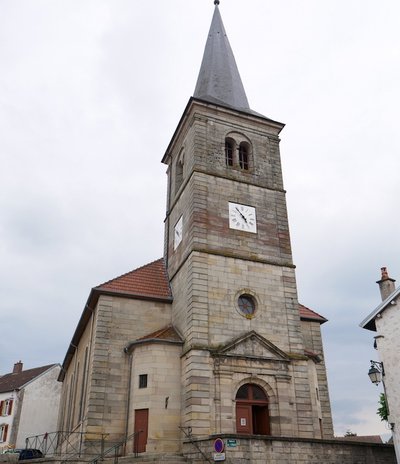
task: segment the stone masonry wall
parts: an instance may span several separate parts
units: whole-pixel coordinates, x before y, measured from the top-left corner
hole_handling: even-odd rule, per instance
[[[322,424],[323,438],[329,438],[333,437],[333,426],[330,402],[327,376],[321,332],[321,326],[319,322],[311,321],[301,321],[301,327],[304,339],[305,348],[316,354],[320,357],[321,362],[315,364],[315,366],[317,377],[318,399],[320,404],[322,417]]]
[[[126,431],[129,372],[129,357],[122,351],[128,343],[171,324],[171,304],[101,295],[96,308],[86,328],[65,375],[62,401],[63,409],[61,426],[63,430],[84,432],[87,440],[99,441],[103,434],[107,434],[107,441],[111,443],[121,439]],[[84,373],[84,352],[88,347],[89,359]],[[84,405],[82,417],[78,413],[82,405]],[[87,385],[82,384],[84,378]]]
[[[125,432],[126,423],[127,393],[129,378],[129,360],[123,349],[129,342],[144,336],[168,325],[171,321],[170,304],[106,296],[101,296],[97,306],[97,315],[95,327],[95,339],[93,349],[93,361],[91,383],[89,387],[87,433],[108,433],[110,441],[121,438]]]
[[[272,437],[264,440],[239,436],[222,436],[225,442],[229,439],[236,440],[236,447],[226,446],[225,451],[226,457],[225,464],[348,464],[396,464],[394,449],[392,445],[357,443],[352,443],[335,440],[302,440],[289,438],[285,439]],[[192,443],[185,441],[184,446],[184,454],[191,460],[192,464],[202,464],[208,462]],[[196,443],[211,462],[213,461],[213,440],[197,440]]]
[[[170,278],[174,275],[190,250],[207,245],[219,252],[224,251],[225,245],[236,253],[241,249],[244,254],[251,253],[254,257],[291,264],[291,253],[285,197],[282,180],[278,134],[281,127],[272,122],[208,105],[199,107],[196,103],[191,109],[172,144],[168,157],[169,189],[166,226],[169,243],[166,249]],[[245,235],[230,230],[228,226],[228,200],[257,207],[257,219],[259,230],[256,241],[250,234],[246,240]],[[250,169],[246,171],[233,167],[227,167],[225,163],[225,140],[227,136],[248,141],[251,147],[250,154]],[[173,245],[174,226],[182,214],[184,225],[183,242],[175,251]],[[179,189],[176,189],[176,162],[184,156],[183,179]]]
[[[129,435],[134,432],[135,410],[142,409],[149,409],[148,426],[148,436],[146,452],[153,453],[179,452],[180,446],[181,404],[181,345],[162,343],[145,343],[134,348],[132,355],[132,372],[130,398]],[[140,388],[139,380],[139,375],[147,375],[147,388]]]

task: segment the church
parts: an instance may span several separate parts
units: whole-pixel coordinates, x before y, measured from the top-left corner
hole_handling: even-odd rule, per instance
[[[91,291],[65,357],[59,379],[63,385],[58,430],[84,433],[86,447],[104,437],[108,446],[133,436],[137,438],[136,451],[151,456],[179,455],[202,462],[225,459],[237,462],[252,453],[285,453],[295,442],[302,446],[333,438],[333,428],[320,326],[327,319],[298,302],[279,149],[280,135],[284,125],[251,109],[224,27],[217,0],[194,93],[186,107],[162,159],[167,167],[167,205],[165,219],[164,254],[162,258],[95,287]],[[213,450],[217,437],[230,449]]]

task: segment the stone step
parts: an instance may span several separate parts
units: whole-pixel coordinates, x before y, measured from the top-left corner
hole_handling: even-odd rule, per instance
[[[134,456],[128,456],[122,457],[118,459],[118,464],[133,464],[146,463],[159,464],[167,462],[169,464],[189,464],[189,462],[183,455],[171,454],[139,454],[139,456],[135,458]]]

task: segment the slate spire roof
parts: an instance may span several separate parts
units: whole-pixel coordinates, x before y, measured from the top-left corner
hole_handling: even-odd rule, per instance
[[[193,97],[210,102],[219,104],[243,111],[251,112],[246,95],[229,41],[224,28],[218,5],[219,2],[215,2],[215,9],[208,37],[205,48],[202,63]]]

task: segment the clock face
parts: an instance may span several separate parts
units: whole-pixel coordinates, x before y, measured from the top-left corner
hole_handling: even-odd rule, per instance
[[[176,224],[174,230],[174,249],[175,251],[182,240],[183,228],[183,217],[182,215]]]
[[[256,216],[256,211],[254,207],[229,202],[229,226],[230,228],[244,231],[253,233],[257,233]]]

